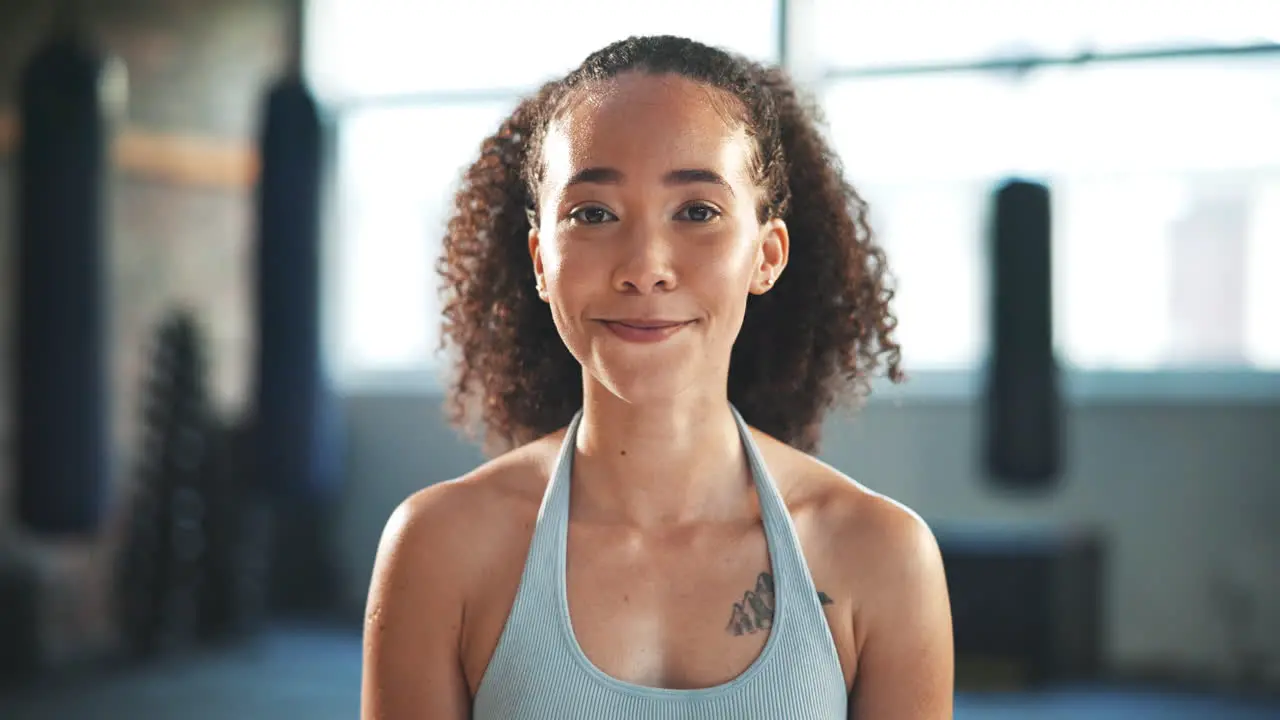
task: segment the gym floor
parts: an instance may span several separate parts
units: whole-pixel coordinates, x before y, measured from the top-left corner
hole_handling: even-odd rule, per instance
[[[109,674],[89,676],[0,696],[0,719],[9,720],[245,720],[291,718],[314,720],[353,720],[359,713],[360,639],[355,633],[308,629],[275,630],[257,643],[144,668],[120,668]],[[1280,698],[1267,701],[1201,695],[1068,688],[1036,694],[961,695],[957,703],[957,720],[1120,720],[1275,720],[1280,719]]]

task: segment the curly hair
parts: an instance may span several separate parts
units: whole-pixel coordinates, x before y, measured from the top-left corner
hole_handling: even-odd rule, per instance
[[[843,400],[861,401],[870,391],[870,378],[883,366],[892,381],[901,382],[900,349],[893,336],[897,321],[889,306],[893,296],[883,249],[876,244],[867,220],[867,204],[843,178],[842,166],[820,132],[821,116],[816,104],[802,95],[784,71],[682,37],[631,37],[598,50],[564,78],[546,84],[522,102],[481,147],[479,158],[466,170],[456,195],[437,267],[442,279],[443,332],[441,346],[452,350],[456,364],[447,402],[452,423],[467,430],[481,430],[490,447],[517,446],[564,427],[583,403],[582,368],[561,340],[549,310],[537,295],[527,239],[538,212],[535,201],[542,178],[542,143],[549,124],[568,109],[584,87],[627,73],[676,74],[725,92],[754,145],[753,167],[761,192],[760,220],[782,218],[791,236],[789,264],[769,293],[749,297],[742,328],[731,352],[728,397],[752,426],[803,451],[815,453],[825,412]]]

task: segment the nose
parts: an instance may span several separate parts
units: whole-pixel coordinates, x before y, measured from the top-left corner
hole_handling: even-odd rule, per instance
[[[616,267],[613,276],[613,285],[615,290],[626,293],[647,294],[673,290],[676,285],[676,277],[673,266],[669,244],[658,234],[649,230],[639,230],[632,237],[625,241],[626,249],[623,257]]]

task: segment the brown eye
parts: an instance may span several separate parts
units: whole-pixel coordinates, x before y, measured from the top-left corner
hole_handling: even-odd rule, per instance
[[[579,209],[569,216],[576,221],[585,224],[600,224],[615,218],[610,212],[600,207],[592,206]]]
[[[711,206],[704,204],[696,204],[685,207],[680,213],[689,220],[696,223],[705,223],[710,222],[719,217],[721,213]]]

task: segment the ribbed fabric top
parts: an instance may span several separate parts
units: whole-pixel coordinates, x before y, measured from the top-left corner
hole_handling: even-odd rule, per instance
[[[847,718],[847,696],[839,657],[791,518],[742,416],[732,410],[745,446],[759,498],[775,587],[775,605],[772,629],[761,654],[742,674],[724,684],[701,689],[671,689],[648,687],[617,680],[596,667],[579,646],[570,621],[566,583],[570,480],[581,411],[571,422],[542,502],[516,598],[476,696],[472,713],[475,720],[555,720],[620,718],[626,720],[801,718],[808,720]]]

